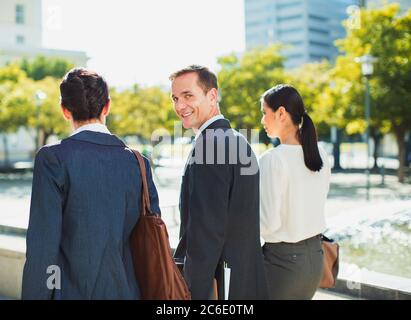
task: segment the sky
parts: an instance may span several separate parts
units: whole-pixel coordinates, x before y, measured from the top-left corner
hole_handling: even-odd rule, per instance
[[[110,85],[121,87],[129,86],[135,83],[142,85],[169,85],[168,75],[180,68],[192,64],[200,64],[205,65],[216,71],[218,70],[217,57],[234,52],[242,52],[245,47],[244,13],[243,0],[93,0],[43,0],[43,46],[50,48],[85,51],[90,58],[87,67],[104,75]]]

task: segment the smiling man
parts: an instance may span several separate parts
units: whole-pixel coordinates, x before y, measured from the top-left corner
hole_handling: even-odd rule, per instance
[[[194,146],[185,169],[180,194],[180,210],[181,216],[180,241],[175,254],[176,258],[184,260],[184,275],[190,289],[193,299],[213,299],[213,280],[223,264],[228,266],[231,270],[228,299],[267,299],[267,293],[260,240],[259,219],[259,175],[256,158],[245,138],[230,127],[230,122],[221,115],[218,104],[218,87],[216,75],[205,67],[193,65],[178,71],[170,76],[172,83],[172,98],[176,112],[186,129],[192,128],[196,134]],[[245,164],[241,161],[243,153],[251,156],[249,163]],[[245,174],[243,170],[245,166],[257,168]]]

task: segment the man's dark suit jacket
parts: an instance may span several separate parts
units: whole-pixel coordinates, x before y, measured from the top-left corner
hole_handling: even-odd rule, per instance
[[[193,299],[210,299],[212,290],[212,283],[218,264],[226,262],[231,271],[229,299],[267,299],[267,292],[260,241],[259,212],[259,174],[257,160],[246,139],[231,128],[229,122],[225,119],[220,119],[210,124],[196,140],[191,159],[187,164],[182,181],[180,200],[181,226],[180,231],[180,241],[175,253],[175,257],[181,259],[185,257],[184,274],[190,289]],[[247,172],[246,167],[252,168]],[[251,164],[246,162],[247,157]]]
[[[27,236],[27,250],[23,278],[22,299],[139,299],[139,287],[134,274],[129,239],[132,230],[139,218],[141,203],[141,175],[136,158],[121,140],[113,135],[90,131],[83,131],[63,140],[57,144],[43,147],[36,156],[34,170],[29,226]],[[160,213],[157,192],[152,180],[149,161],[145,158],[152,210]],[[57,272],[47,273],[48,266],[58,266],[61,271],[61,289],[48,289],[46,280],[51,276],[57,276]]]

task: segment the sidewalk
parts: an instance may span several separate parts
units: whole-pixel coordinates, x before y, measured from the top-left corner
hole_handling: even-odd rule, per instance
[[[385,186],[381,186],[381,176],[377,174],[371,174],[371,180],[370,201],[366,201],[366,179],[365,174],[357,173],[332,173],[331,186],[325,209],[327,221],[330,227],[333,223],[340,224],[339,220],[349,220],[350,213],[357,217],[356,212],[374,216],[390,212],[394,209],[398,211],[402,208],[410,210],[411,206],[411,183],[404,184],[398,183],[396,176],[388,175],[384,177]],[[0,183],[0,202],[1,206],[0,221],[0,234],[6,235],[11,233],[16,237],[24,237],[19,241],[12,240],[5,241],[4,236],[0,242],[4,247],[11,246],[25,247],[24,230],[27,227],[30,201],[31,181],[18,181],[10,183]],[[163,168],[156,172],[162,183],[156,181],[159,194],[162,216],[167,226],[169,234],[171,247],[175,248],[178,243],[180,217],[178,207],[179,192],[181,173],[178,168]],[[314,300],[350,300],[355,298],[325,290],[320,290],[314,295]],[[13,250],[20,251],[25,249]]]
[[[335,216],[355,208],[362,207],[366,210],[367,206],[372,203],[404,202],[411,201],[411,184],[402,184],[397,181],[397,177],[392,175],[385,175],[385,185],[381,186],[381,176],[377,174],[371,174],[371,178],[370,201],[366,201],[366,178],[364,174],[356,173],[333,173],[331,177],[331,184],[329,193],[325,208],[325,213],[327,218]],[[23,228],[27,228],[30,202],[31,181],[26,181],[24,184],[16,182],[9,186],[3,186],[0,182],[0,203],[2,209],[0,215],[0,225],[5,225]],[[158,168],[157,176],[161,178],[161,183],[155,178],[158,190],[161,207],[167,208],[162,216],[171,223],[166,225],[170,229],[178,227],[179,221],[178,205],[181,174],[181,170],[174,168]]]
[[[360,299],[350,297],[345,295],[327,292],[323,290],[319,290],[315,295],[313,298],[313,300],[358,300]],[[5,297],[1,297],[0,295],[0,300],[12,300],[12,299]]]
[[[357,298],[346,295],[333,292],[321,289],[318,289],[316,293],[313,298],[313,300],[362,300]]]
[[[370,192],[370,201],[366,201],[366,178],[365,174],[357,173],[333,173],[331,177],[331,183],[329,192],[325,207],[326,217],[329,218],[359,207],[365,208],[371,204],[379,203],[398,202],[407,202],[411,200],[411,183],[406,183],[402,184],[398,182],[397,176],[391,175],[385,175],[384,180],[384,185],[381,184],[383,178],[378,174],[370,174],[371,185]]]

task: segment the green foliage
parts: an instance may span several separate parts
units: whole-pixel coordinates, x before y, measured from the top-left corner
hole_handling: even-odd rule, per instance
[[[29,128],[41,130],[44,134],[45,139],[54,134],[63,137],[69,133],[70,129],[69,123],[65,121],[61,113],[59,85],[60,79],[72,65],[61,59],[47,59],[39,57],[31,62],[24,60],[19,64],[11,64],[0,69],[0,132],[13,132],[22,126]],[[137,135],[149,141],[154,130],[161,128],[165,128],[172,134],[174,123],[177,119],[168,93],[160,87],[153,87],[141,88],[136,85],[133,89],[118,92],[113,89],[111,90],[112,108],[108,120],[108,127],[117,135]],[[44,99],[40,100],[35,95],[41,91],[44,95]],[[27,71],[30,77],[25,76]]]
[[[364,95],[359,66],[354,62],[353,58],[345,56],[338,56],[335,67],[328,72],[328,85],[325,85],[319,93],[316,100],[318,107],[316,114],[318,121],[326,122],[330,126],[335,126],[342,129],[346,129],[351,123],[364,118]],[[361,129],[363,133],[364,125]]]
[[[173,109],[169,94],[159,87],[152,87],[142,88],[135,86],[133,90],[127,90],[120,92],[113,89],[110,94],[112,103],[111,112],[108,119],[108,127],[115,133],[123,136],[132,135],[136,135],[146,140],[150,140],[152,133],[158,129],[164,129],[168,130],[170,134],[173,134],[173,122],[178,120]]]
[[[324,103],[321,98],[323,93],[329,86],[329,81],[331,65],[326,61],[321,61],[323,62],[305,64],[297,68],[287,72],[287,82],[295,87],[303,98],[304,104],[306,109],[316,125],[319,135],[329,134],[329,124],[332,122],[325,112],[324,107]]]
[[[64,76],[70,69],[74,67],[74,64],[68,60],[62,58],[54,57],[38,56],[32,60],[23,59],[20,64],[20,68],[27,74],[27,76],[35,80],[40,80],[45,78],[48,76],[56,78],[60,78]]]
[[[19,68],[17,64],[11,64],[0,69],[0,132],[14,132],[21,126],[27,122],[28,106],[28,102],[24,93],[25,88],[30,81],[26,76],[24,72]]]
[[[25,92],[25,86],[31,81],[27,79],[24,79],[17,84],[10,81],[4,82],[0,84],[0,132],[12,132],[16,131],[19,127],[25,125],[27,122],[29,111],[29,100]],[[19,86],[23,84],[23,87]]]
[[[6,66],[2,68],[0,68],[0,85],[8,81],[15,83],[17,83],[22,80],[26,78],[26,75],[24,71],[20,69],[19,65],[17,63],[13,63]]]
[[[335,70],[339,82],[349,84],[346,94],[347,98],[339,107],[340,114],[345,115],[347,120],[351,120],[347,125],[347,131],[354,132],[365,129],[362,97],[364,96],[364,84],[361,80],[360,65],[354,63],[354,58],[369,54],[379,59],[375,64],[375,70],[370,80],[371,112],[371,124],[374,129],[378,128],[380,132],[390,131],[395,133],[399,149],[399,159],[400,165],[398,173],[399,181],[404,181],[405,145],[404,141],[405,133],[411,129],[411,10],[400,16],[398,3],[371,10],[361,10],[360,28],[350,28],[346,23],[347,37],[336,42],[340,49],[346,55],[337,59]],[[342,94],[336,94],[340,99]]]
[[[242,55],[232,54],[218,58],[221,69],[218,74],[220,89],[220,93],[222,98],[220,106],[222,112],[232,123],[235,128],[256,128],[260,127],[261,114],[260,97],[265,91],[273,86],[284,82],[285,78],[283,70],[283,63],[284,59],[279,52],[279,45],[261,48],[246,52]]]
[[[62,137],[66,136],[70,131],[69,123],[65,120],[62,114],[60,104],[60,95],[59,88],[60,80],[51,77],[47,77],[39,81],[35,81],[28,91],[31,97],[32,97],[30,105],[30,116],[28,120],[28,126],[34,128],[40,128],[44,131],[46,136],[55,135]],[[40,101],[36,98],[36,94],[39,90],[45,94],[45,100]]]
[[[0,132],[14,132],[21,126],[35,129],[39,128],[44,130],[47,137],[52,134],[61,135],[66,135],[69,131],[69,127],[61,114],[59,103],[59,80],[48,77],[42,80],[37,81],[27,78],[20,80],[17,84],[9,81],[0,84]],[[45,98],[41,101],[36,99],[36,92],[41,91],[45,94]]]
[[[378,9],[361,11],[361,27],[357,29],[351,29],[347,27],[347,38],[337,41],[340,50],[346,55],[337,59],[335,73],[341,83],[351,84],[346,93],[349,97],[341,107],[345,109],[343,113],[353,119],[364,118],[364,83],[361,78],[360,65],[355,63],[354,59],[365,54],[370,54],[378,58],[370,82],[371,103],[372,107],[371,114],[372,122],[375,127],[380,127],[385,131],[389,129],[393,131],[400,128],[404,131],[411,130],[411,9],[403,16],[398,16],[399,8],[398,4],[391,4]],[[360,129],[364,131],[364,125],[357,125]]]

